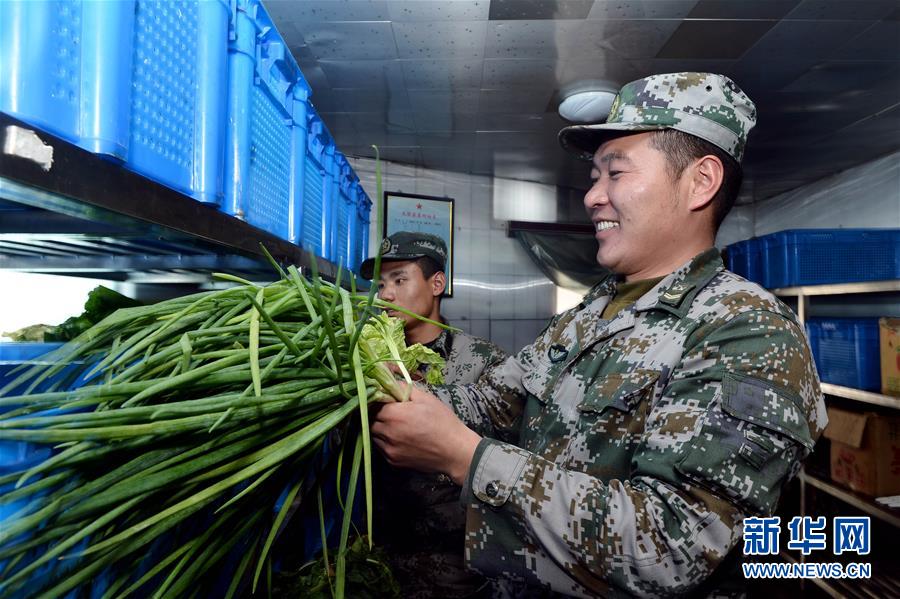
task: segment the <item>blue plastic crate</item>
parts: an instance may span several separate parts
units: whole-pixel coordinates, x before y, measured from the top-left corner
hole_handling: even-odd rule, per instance
[[[235,34],[228,51],[228,140],[226,144],[224,211],[286,240],[297,242],[302,195],[310,88],[284,42],[261,3],[256,0],[241,0],[236,4],[235,21]]]
[[[751,238],[728,246],[728,269],[751,281],[767,286],[767,281],[764,255],[763,240],[758,238]]]
[[[334,241],[334,261],[345,269],[353,269],[356,265],[354,261],[356,250],[356,236],[358,227],[356,187],[358,183],[356,176],[345,157],[341,156],[339,161],[341,166],[336,205],[337,209],[336,229]]]
[[[900,229],[810,229],[806,230],[788,230],[774,233],[765,237],[766,254],[764,258],[769,268],[769,280],[766,286],[774,288],[793,286],[886,280],[900,278]]]
[[[217,203],[221,198],[225,112],[226,50],[231,13],[229,0],[118,0],[112,3],[81,0],[26,1],[10,0],[0,2],[0,110],[89,150],[123,162],[126,167],[204,202]]]
[[[864,390],[878,391],[881,386],[878,318],[853,319],[849,318],[814,318],[808,320],[806,326],[812,352],[821,380],[828,383]]]
[[[327,166],[330,160],[327,149],[331,143],[330,138],[319,116],[313,110],[308,117],[307,155],[304,170],[300,245],[316,255],[325,257],[329,212],[327,208],[328,204],[330,184],[326,184],[329,177]]]

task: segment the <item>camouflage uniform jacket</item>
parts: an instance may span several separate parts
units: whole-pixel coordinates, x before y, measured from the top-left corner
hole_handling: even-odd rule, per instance
[[[375,541],[386,546],[393,571],[399,582],[405,599],[431,597],[452,598],[482,596],[489,586],[483,577],[465,568],[464,559],[465,510],[459,503],[461,489],[446,476],[390,468],[379,460],[377,482],[380,487],[376,492],[380,508],[377,515]],[[444,378],[449,384],[470,384],[477,381],[486,367],[507,357],[505,352],[490,342],[464,333],[443,330],[438,338],[427,345],[445,359]]]
[[[467,510],[466,561],[473,569],[521,589],[523,595],[628,596],[652,597],[708,592],[701,586],[720,576],[722,561],[739,557],[743,518],[773,512],[782,488],[795,473],[827,422],[824,403],[804,332],[789,309],[768,292],[724,269],[717,251],[711,248],[662,280],[655,288],[608,321],[600,317],[617,283],[612,277],[596,286],[580,305],[554,318],[539,338],[514,356],[487,370],[477,385],[436,387],[435,392],[484,438],[476,450],[461,499]]]

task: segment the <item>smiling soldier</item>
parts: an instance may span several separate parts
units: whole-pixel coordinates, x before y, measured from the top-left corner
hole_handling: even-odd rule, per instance
[[[757,113],[752,102],[729,78],[702,72],[650,76],[623,86],[606,123],[565,128],[559,135],[564,148],[592,162],[592,184],[583,201],[596,230],[598,263],[616,273],[593,288],[578,306],[555,317],[537,340],[485,372],[477,384],[413,389],[411,402],[385,405],[371,428],[376,442],[391,464],[446,474],[463,486],[460,500],[466,511],[466,560],[470,568],[497,580],[508,595],[640,596],[740,594],[740,541],[745,517],[772,514],[785,483],[793,477],[826,424],[824,403],[803,330],[790,310],[764,289],[725,270],[714,242],[719,225],[734,203],[742,180],[741,158]]]

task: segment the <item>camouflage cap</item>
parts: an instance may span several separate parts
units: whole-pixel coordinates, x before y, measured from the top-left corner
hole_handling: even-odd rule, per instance
[[[400,231],[383,239],[380,248],[383,261],[397,261],[414,260],[424,257],[428,257],[434,260],[439,266],[442,271],[445,267],[448,252],[446,244],[440,237],[431,234],[416,232]],[[372,279],[374,267],[374,258],[369,258],[361,264],[360,273],[365,279]]]
[[[726,151],[739,163],[742,159],[748,134],[756,122],[756,107],[747,95],[728,77],[708,73],[683,72],[655,75],[634,81],[623,86],[613,104],[606,122],[602,124],[570,126],[560,130],[559,139],[562,147],[584,159],[591,160],[596,149],[607,140],[625,133],[671,128],[699,137]]]

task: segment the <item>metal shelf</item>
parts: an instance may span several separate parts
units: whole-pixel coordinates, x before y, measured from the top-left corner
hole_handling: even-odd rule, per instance
[[[857,294],[876,293],[900,291],[900,280],[881,281],[820,285],[792,287],[773,289],[772,293],[778,296],[813,296],[824,295]]]
[[[140,282],[159,282],[169,276],[178,282],[209,280],[209,271],[222,270],[250,278],[272,279],[274,275],[260,248],[261,243],[281,262],[307,269],[315,262],[321,276],[334,281],[338,271],[337,266],[265,231],[128,170],[112,162],[0,112],[0,268],[31,272],[64,274]],[[45,156],[52,151],[52,163],[48,166],[9,149],[6,140],[12,127],[32,131],[43,144]]]
[[[872,392],[826,383],[821,383],[821,389],[826,394],[862,402],[896,409],[900,409],[900,397],[894,397]]]
[[[828,579],[813,578],[803,580],[811,582],[826,592],[831,597],[835,599],[844,599],[847,595],[842,591],[836,588]],[[794,564],[800,563],[802,562],[785,551],[780,551],[779,557],[786,562]]]
[[[802,481],[858,509],[895,527],[900,528],[900,509],[892,509],[883,507],[868,498],[837,486],[829,482],[808,474],[801,470],[800,476]]]

